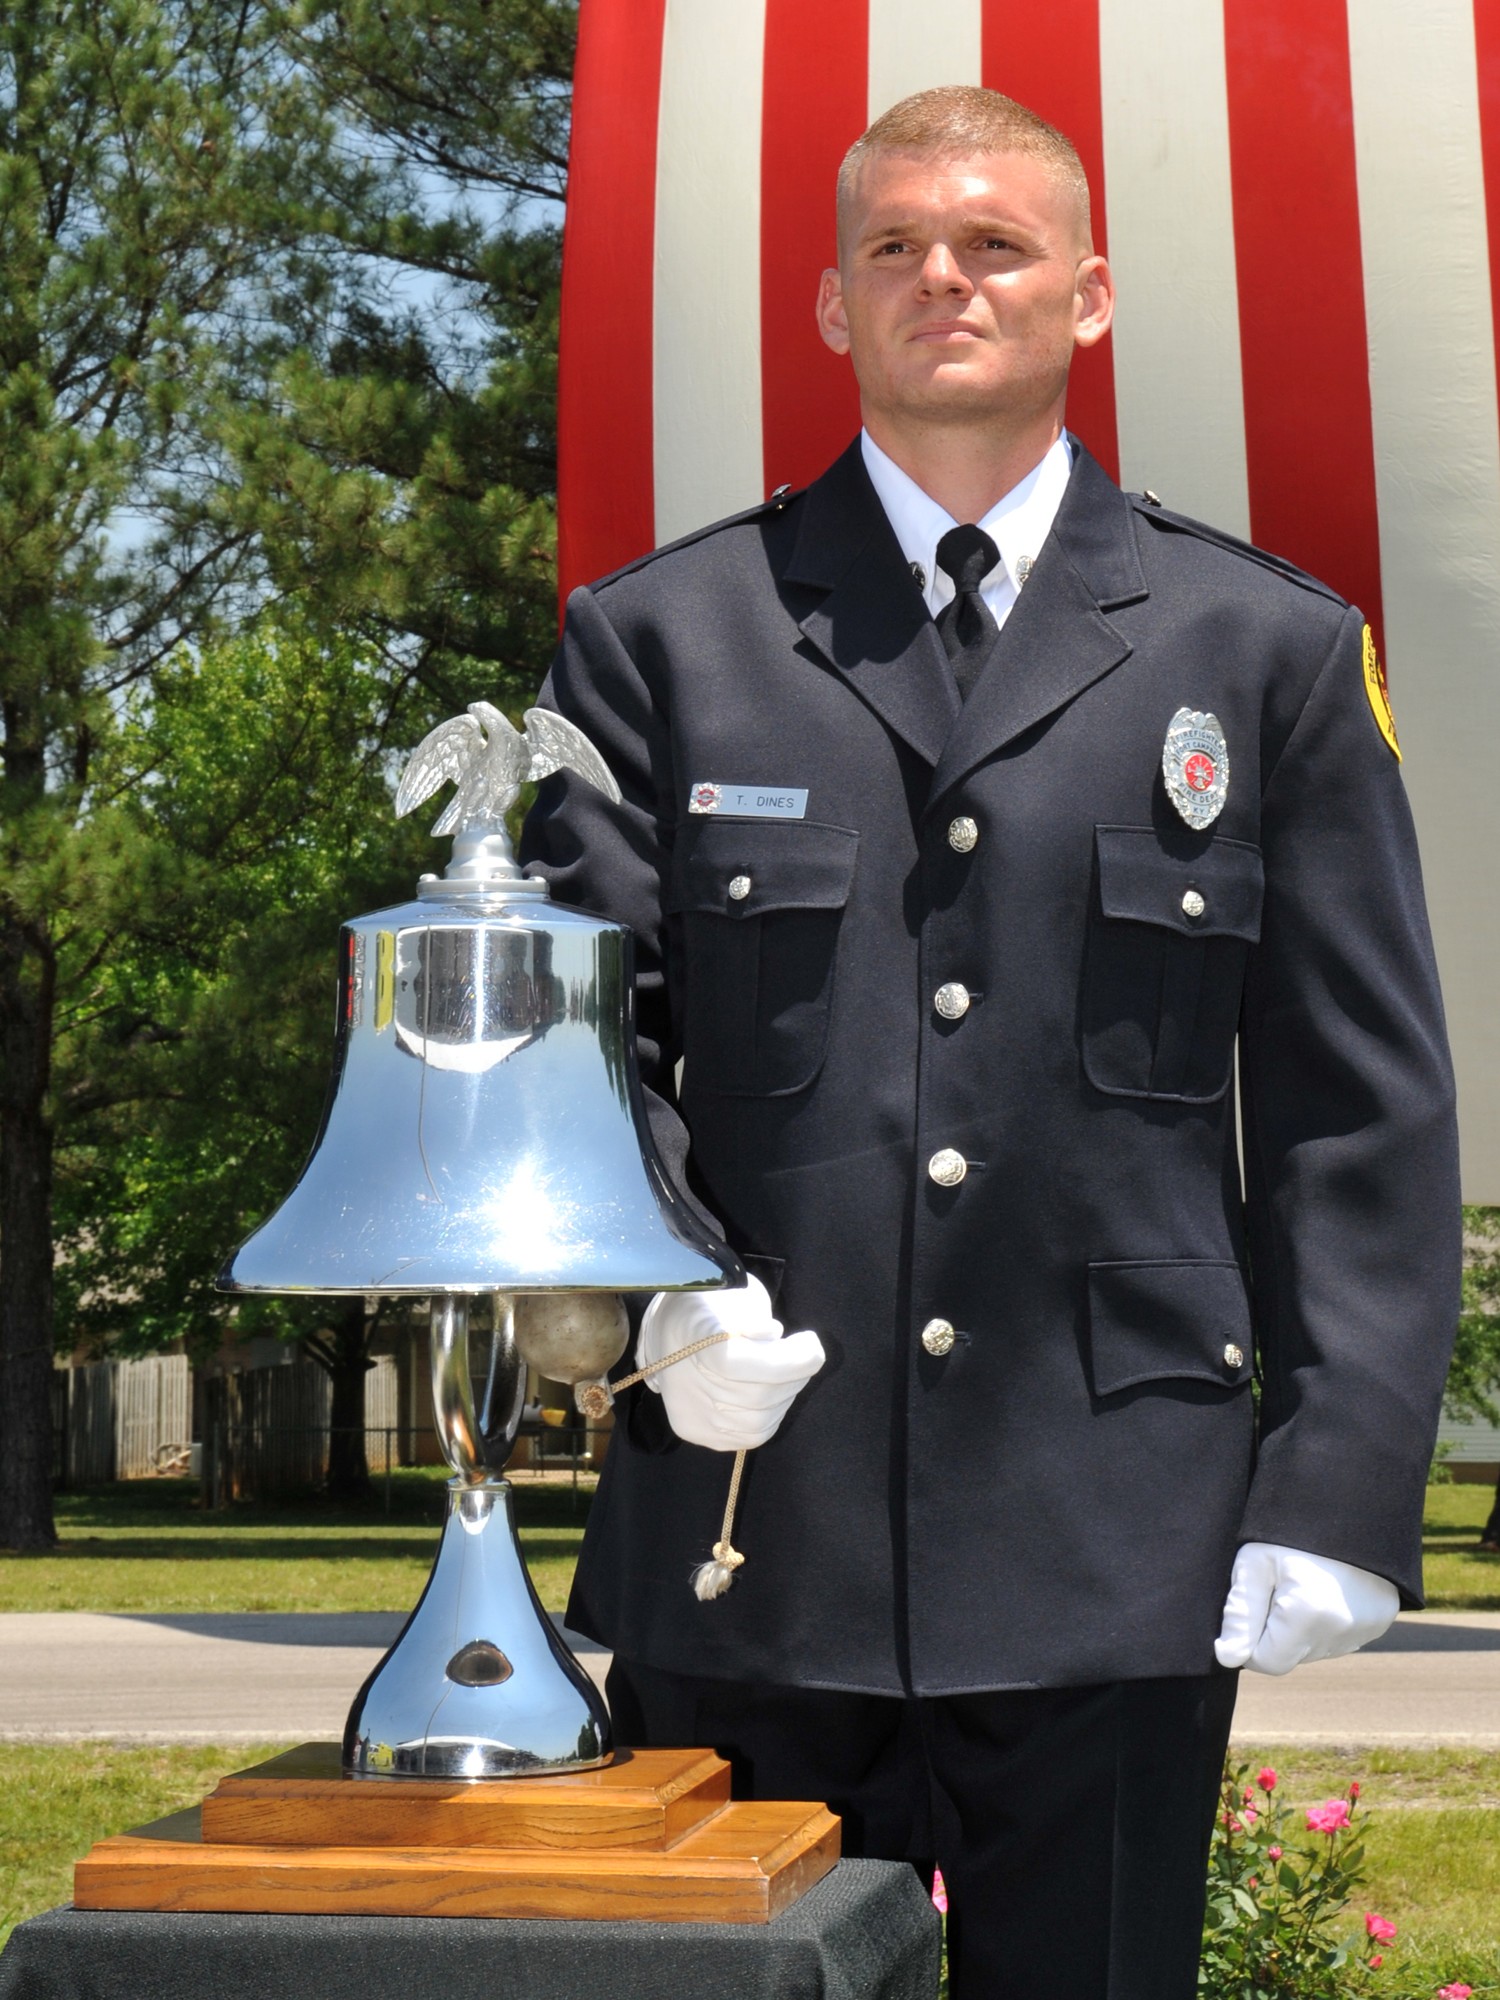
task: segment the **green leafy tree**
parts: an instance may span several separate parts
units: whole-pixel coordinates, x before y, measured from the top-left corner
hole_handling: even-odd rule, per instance
[[[229,465],[222,443],[224,414],[261,391],[282,345],[263,303],[299,279],[291,251],[322,223],[317,194],[332,129],[271,41],[262,6],[243,0],[25,0],[0,14],[0,865],[0,1542],[26,1548],[49,1543],[54,1140],[60,1105],[53,1053],[57,1019],[154,890],[151,868],[121,816],[102,809],[97,763],[124,691],[139,684],[252,578],[251,537],[223,500]]]
[[[250,1326],[298,1338],[333,1378],[336,1445],[330,1483],[348,1498],[364,1488],[363,1379],[369,1364],[362,1302],[229,1301],[212,1287],[225,1256],[288,1192],[316,1133],[330,1071],[338,931],[342,918],[407,897],[429,855],[421,828],[393,820],[382,733],[388,689],[374,649],[348,640],[331,644],[269,617],[239,637],[178,653],[124,701],[120,726],[101,758],[101,780],[117,789],[121,845],[147,861],[155,895],[130,932],[58,1009],[56,1067],[69,1114],[58,1153],[59,1322],[72,1337],[130,1353],[181,1339],[200,1352],[218,1347],[231,1311]]]

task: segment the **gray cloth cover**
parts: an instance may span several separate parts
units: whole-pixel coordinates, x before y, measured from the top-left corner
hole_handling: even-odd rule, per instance
[[[466,1991],[497,2000],[657,2000],[929,2000],[936,1994],[941,1926],[914,1872],[903,1863],[846,1859],[784,1914],[765,1925],[248,1914],[49,1911],[17,1927],[0,1957],[0,2000],[269,2000],[450,2000]]]

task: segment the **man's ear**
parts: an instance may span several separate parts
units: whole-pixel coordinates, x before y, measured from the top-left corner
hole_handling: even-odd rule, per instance
[[[1075,344],[1082,348],[1092,347],[1104,338],[1111,326],[1115,308],[1115,286],[1108,264],[1102,257],[1089,256],[1079,264],[1077,280],[1077,316],[1075,322]]]
[[[815,310],[821,337],[834,353],[842,355],[848,354],[851,346],[839,271],[835,268],[824,269],[821,276]]]

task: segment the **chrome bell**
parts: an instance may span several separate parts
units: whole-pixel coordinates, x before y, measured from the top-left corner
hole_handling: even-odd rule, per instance
[[[737,1257],[704,1230],[669,1182],[650,1136],[634,1055],[632,941],[626,928],[552,903],[545,884],[520,874],[502,820],[520,782],[566,764],[618,800],[612,777],[585,738],[555,715],[530,710],[524,737],[486,703],[429,734],[412,758],[396,800],[403,813],[452,777],[459,792],[432,830],[458,832],[446,875],[421,879],[417,900],[353,920],[341,930],[335,1062],[329,1097],[314,1149],[291,1195],[231,1259],[218,1281],[227,1292],[424,1295],[432,1298],[432,1376],[437,1434],[452,1470],[447,1521],[431,1577],[411,1620],[357,1696],[345,1734],[344,1767],[354,1775],[488,1777],[587,1768],[610,1760],[609,1724],[602,1700],[540,1609],[517,1546],[504,1468],[524,1402],[525,1364],[514,1335],[516,1294],[680,1290],[744,1282]],[[489,1369],[476,1400],[467,1345],[470,1300],[492,1295]]]

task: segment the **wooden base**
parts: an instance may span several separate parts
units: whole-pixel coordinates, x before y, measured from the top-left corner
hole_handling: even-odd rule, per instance
[[[607,1768],[560,1777],[474,1781],[348,1778],[340,1771],[338,1746],[313,1744],[226,1778],[202,1807],[102,1841],[76,1866],[74,1900],[79,1908],[622,1919],[763,1923],[794,1902],[832,1867],[839,1856],[839,1821],[818,1804],[731,1801],[724,1760],[700,1750],[620,1752]]]

